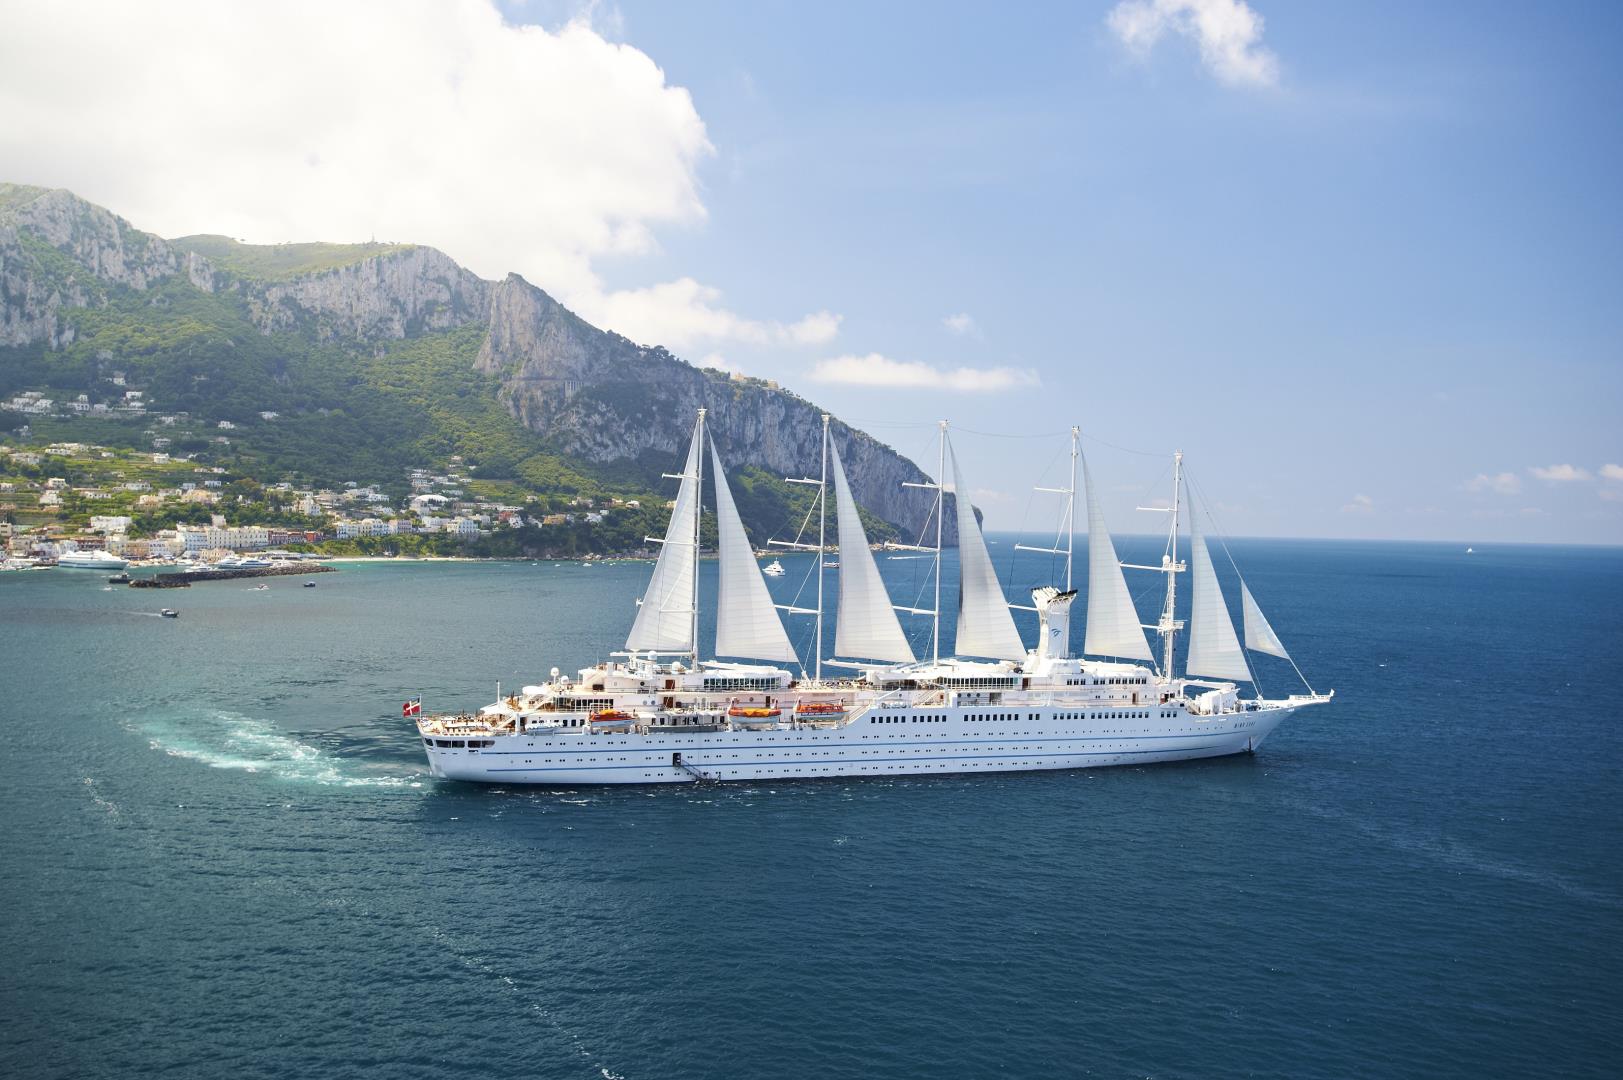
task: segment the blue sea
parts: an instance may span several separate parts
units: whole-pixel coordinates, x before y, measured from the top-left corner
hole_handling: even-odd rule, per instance
[[[650,1078],[1616,1076],[1623,1064],[1623,640],[1623,550],[1240,540],[1231,545],[1250,587],[1307,676],[1335,702],[1297,715],[1254,755],[1190,764],[1051,773],[559,791],[468,786],[431,779],[399,703],[420,693],[430,710],[479,706],[507,687],[591,663],[622,643],[648,563],[359,564],[259,593],[236,581],[165,592],[104,588],[104,574],[65,570],[0,576],[0,1077],[399,1077]],[[928,606],[928,560],[881,559],[897,603]],[[786,557],[779,597],[809,599],[807,557]],[[1272,694],[1300,688],[1289,665],[1264,656],[1258,675]],[[1010,579],[1022,587],[1047,581],[1053,560],[1019,556]],[[1126,538],[1123,558],[1156,557],[1159,548]],[[1153,580],[1139,599],[1147,621],[1159,607]],[[1004,567],[1011,537],[991,549]]]

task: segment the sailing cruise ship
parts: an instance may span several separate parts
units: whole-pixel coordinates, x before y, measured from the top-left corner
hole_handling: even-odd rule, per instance
[[[1244,648],[1236,635],[1196,513],[1190,513],[1189,562],[1178,558],[1180,509],[1187,504],[1181,454],[1175,455],[1168,546],[1159,566],[1132,566],[1119,561],[1073,427],[1069,487],[1045,490],[1065,496],[1065,547],[1026,549],[1065,556],[1065,581],[1033,590],[1029,606],[1006,602],[943,421],[940,426],[940,461],[935,490],[934,545],[910,548],[935,560],[933,607],[894,606],[882,580],[825,415],[821,478],[794,481],[817,487],[818,543],[772,542],[817,555],[816,607],[775,604],[738,514],[713,439],[708,447],[718,526],[719,562],[714,658],[700,659],[698,558],[707,431],[701,408],[692,435],[670,521],[661,550],[622,652],[572,677],[558,673],[467,715],[423,715],[418,700],[402,708],[416,722],[433,776],[456,780],[561,786],[1024,771],[1177,761],[1252,752],[1297,709],[1330,700],[1334,693],[1241,697],[1238,683],[1256,684],[1245,650],[1290,658],[1241,579]],[[942,523],[947,491],[955,491],[960,577],[954,656],[941,655]],[[1071,646],[1071,578],[1078,461],[1083,474],[1088,528],[1088,607],[1080,655]],[[839,554],[832,657],[825,658],[823,558],[832,485]],[[1165,603],[1157,624],[1141,625],[1125,580],[1124,567],[1165,574]],[[1191,573],[1192,599],[1184,675],[1173,674],[1177,579]],[[782,615],[815,618],[815,657],[806,665],[791,645]],[[917,657],[897,613],[931,618],[930,656]],[[1012,611],[1034,612],[1039,627],[1034,650],[1024,647]],[[1159,665],[1143,631],[1162,637]]]

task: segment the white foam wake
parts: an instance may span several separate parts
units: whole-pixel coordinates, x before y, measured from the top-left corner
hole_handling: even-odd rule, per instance
[[[140,724],[138,729],[152,748],[173,757],[199,762],[213,768],[263,774],[280,780],[350,787],[420,787],[420,776],[368,775],[347,770],[343,763],[320,749],[283,733],[267,720],[224,711],[215,711],[193,719],[154,719]]]

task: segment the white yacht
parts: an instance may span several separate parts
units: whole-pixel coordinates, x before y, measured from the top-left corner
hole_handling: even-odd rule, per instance
[[[784,576],[787,572],[780,560],[774,559],[771,563],[760,570],[764,575],[776,577]]]
[[[274,565],[270,559],[260,557],[232,554],[221,559],[213,565],[210,569],[266,569]]]
[[[64,569],[121,570],[128,566],[128,561],[102,551],[78,550],[63,553],[57,557],[57,566]]]
[[[1289,658],[1242,579],[1244,649],[1236,635],[1196,515],[1191,515],[1188,565],[1179,556],[1182,454],[1175,455],[1167,550],[1158,566],[1138,567],[1166,575],[1165,605],[1157,623],[1141,626],[1073,428],[1065,515],[1065,547],[1035,549],[1065,555],[1065,581],[1033,590],[1030,606],[1007,604],[967,495],[955,499],[960,571],[955,656],[941,655],[941,540],[946,491],[969,492],[943,425],[936,490],[935,545],[893,545],[935,558],[934,601],[928,610],[893,605],[880,576],[825,416],[822,478],[806,482],[818,487],[818,543],[777,542],[799,550],[826,551],[827,489],[833,488],[839,543],[838,604],[830,656],[824,634],[824,574],[818,573],[816,607],[775,604],[745,535],[714,444],[709,445],[720,543],[714,658],[700,659],[698,558],[706,415],[700,410],[661,552],[622,653],[570,677],[558,673],[469,714],[423,716],[408,702],[433,775],[456,780],[562,786],[1019,771],[1175,761],[1252,752],[1289,716],[1334,694],[1241,697],[1239,683],[1255,683],[1246,650]],[[1071,647],[1071,575],[1078,462],[1086,482],[1089,551],[1086,623],[1080,656]],[[1186,672],[1173,670],[1178,575],[1193,571]],[[781,615],[815,618],[815,656],[806,664],[792,648]],[[900,624],[897,612],[930,619],[930,655],[920,659]],[[1037,647],[1027,650],[1015,625],[1014,609],[1035,614]],[[1163,638],[1159,664],[1144,634],[1147,628]]]

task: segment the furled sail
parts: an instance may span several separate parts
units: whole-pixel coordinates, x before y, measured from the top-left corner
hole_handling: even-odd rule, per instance
[[[1088,516],[1088,600],[1083,652],[1088,655],[1136,659],[1154,661],[1128,589],[1125,578],[1105,521],[1085,456],[1083,466]]]
[[[844,657],[910,663],[916,660],[900,625],[872,554],[836,447],[830,440],[829,447],[831,469],[835,487],[840,557],[835,654]]]
[[[1248,681],[1251,675],[1219,586],[1206,543],[1199,526],[1199,515],[1191,501],[1190,510],[1191,532],[1192,609],[1186,671],[1189,675]]]
[[[1242,579],[1241,586],[1245,644],[1248,649],[1288,659],[1289,655]]]
[[[679,653],[694,651],[694,594],[700,502],[698,489],[701,446],[701,428],[697,422],[668,529],[652,576],[626,643],[627,650]]]
[[[953,473],[959,545],[960,593],[954,653],[958,655],[1022,661],[1026,653],[973,511],[968,489],[954,452],[949,451]]]
[[[711,439],[711,456],[718,523],[719,577],[715,655],[792,663],[798,660],[779,617],[731,495],[718,452]]]

